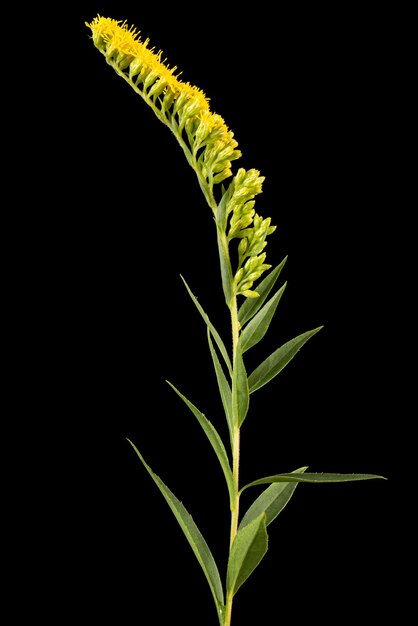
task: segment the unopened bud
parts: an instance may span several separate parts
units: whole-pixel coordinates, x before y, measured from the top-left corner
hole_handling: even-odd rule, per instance
[[[143,65],[142,61],[138,58],[134,58],[131,62],[129,68],[129,74],[130,78],[132,78],[141,72]]]
[[[165,112],[169,110],[174,100],[175,96],[175,95],[171,88],[168,88],[164,95],[162,103],[162,111]]]
[[[245,236],[244,238],[242,238],[238,246],[238,253],[240,257],[244,256],[248,246],[248,240]]]
[[[157,78],[157,74],[151,70],[147,75],[144,82],[144,89],[146,90],[155,82]]]
[[[166,81],[163,79],[158,79],[151,88],[148,93],[148,97],[154,96],[155,97],[159,96],[164,90],[166,87]]]
[[[248,298],[257,298],[259,297],[259,293],[255,291],[248,289],[244,291],[241,291],[239,295],[242,295]]]
[[[213,179],[213,184],[217,184],[221,182],[232,175],[232,170],[228,167],[221,172],[215,175]]]
[[[116,60],[117,66],[118,64],[119,69],[123,70],[127,68],[130,64],[133,59],[133,55],[129,55],[124,53],[119,53],[117,56]]]

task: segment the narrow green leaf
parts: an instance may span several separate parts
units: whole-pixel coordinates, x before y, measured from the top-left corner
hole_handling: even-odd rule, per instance
[[[202,568],[211,589],[216,606],[218,615],[224,611],[224,598],[223,591],[218,569],[211,552],[206,542],[192,518],[184,506],[171,491],[151,469],[146,463],[136,446],[128,438],[128,440],[146,469],[162,494],[177,520]]]
[[[228,563],[227,578],[227,595],[234,596],[240,587],[251,574],[260,562],[266,553],[268,548],[268,538],[266,528],[266,515],[263,513],[243,528],[239,529],[232,546]]]
[[[185,403],[196,417],[205,433],[215,452],[222,468],[226,480],[231,502],[233,501],[234,495],[234,484],[233,477],[228,458],[224,445],[218,433],[213,425],[199,409],[193,404],[171,383],[167,381],[170,386]]]
[[[216,213],[216,222],[220,232],[225,232],[227,225],[227,205],[229,201],[232,196],[233,189],[234,187],[233,183],[230,183],[226,191],[223,184],[222,187],[222,197],[218,205]]]
[[[264,303],[278,278],[287,260],[287,255],[279,265],[269,272],[267,276],[263,280],[256,288],[257,293],[259,293],[259,297],[254,299],[250,298],[245,299],[238,312],[238,317],[241,327],[254,316]]]
[[[252,319],[244,329],[240,337],[240,348],[243,353],[258,343],[265,335],[276,310],[278,304],[284,292],[287,283],[284,284],[273,297],[268,300],[265,304]]]
[[[241,494],[247,488],[263,484],[292,482],[313,483],[336,483],[368,480],[375,479],[382,479],[386,480],[385,476],[370,474],[355,474],[327,473],[299,473],[301,474],[296,473],[290,473],[274,475],[265,477],[252,482],[244,486],[240,491]]]
[[[248,379],[249,388],[250,394],[266,384],[273,378],[289,363],[304,344],[324,326],[321,326],[312,330],[306,332],[292,339],[280,347],[274,352],[254,370]]]
[[[211,339],[211,333],[208,327],[207,332],[209,346],[214,366],[220,394],[226,418],[228,426],[231,442],[232,444],[233,434],[232,400],[232,394],[231,389],[222,367]]]
[[[266,526],[268,526],[279,514],[284,508],[292,496],[298,483],[281,482],[272,484],[257,498],[249,508],[243,517],[240,523],[240,528],[242,528],[250,523],[264,511],[266,514]],[[294,471],[297,473],[303,473],[308,467],[303,467]]]
[[[241,352],[238,350],[236,358],[232,380],[232,408],[234,423],[240,428],[247,414],[249,406],[249,391],[247,375]]]
[[[225,233],[218,228],[217,231],[217,237],[221,276],[223,289],[226,303],[229,309],[231,308],[233,276],[229,255],[228,245],[228,241]]]
[[[191,298],[195,305],[205,322],[207,326],[210,330],[218,346],[227,366],[229,372],[232,378],[232,366],[229,357],[228,353],[222,340],[220,336],[213,325],[210,321],[208,316],[205,312],[192,292],[189,287],[182,275],[181,277]]]

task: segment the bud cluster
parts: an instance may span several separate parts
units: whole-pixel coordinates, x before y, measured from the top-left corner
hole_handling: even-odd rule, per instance
[[[266,254],[262,252],[267,244],[266,237],[275,231],[276,227],[271,225],[271,218],[263,218],[255,212],[255,196],[262,192],[262,184],[264,179],[256,169],[247,170],[240,168],[233,180],[229,192],[230,197],[227,203],[227,213],[231,214],[229,222],[228,241],[239,237],[238,254],[238,269],[234,277],[234,286],[236,295],[243,295],[247,297],[257,297],[258,293],[251,289],[254,282],[267,270],[272,266],[265,263]]]

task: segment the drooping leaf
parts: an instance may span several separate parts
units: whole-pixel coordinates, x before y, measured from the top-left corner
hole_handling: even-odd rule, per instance
[[[214,365],[219,390],[228,426],[231,442],[233,438],[233,428],[232,405],[232,394],[231,389],[222,367],[211,339],[211,333],[209,327],[207,331],[209,347]]]
[[[278,304],[283,294],[286,287],[286,282],[273,297],[269,299],[247,325],[242,332],[240,338],[240,348],[243,353],[258,343],[263,338],[267,331],[276,310]]]
[[[182,275],[181,277],[191,298],[195,305],[211,332],[215,340],[224,359],[231,377],[232,377],[232,367],[230,359],[228,353],[222,340],[219,334],[213,325],[210,321],[208,316],[205,312],[192,292],[189,287]]]
[[[279,373],[283,370],[285,366],[289,363],[304,344],[324,326],[322,326],[306,332],[292,339],[280,347],[274,352],[254,370],[248,378],[249,390],[252,393],[266,384]]]
[[[336,483],[368,480],[375,479],[382,479],[387,480],[384,476],[372,474],[364,474],[322,473],[293,473],[279,474],[265,477],[252,482],[244,486],[240,491],[241,493],[246,489],[250,487],[263,484],[267,484],[283,482],[287,482],[318,483]]]
[[[279,514],[284,508],[292,496],[297,485],[296,481],[292,483],[287,482],[273,483],[265,490],[261,494],[253,503],[249,508],[243,517],[240,523],[240,528],[242,528],[250,523],[259,516],[262,512],[266,512],[266,526],[268,526]],[[303,467],[294,471],[297,473],[303,473],[308,467]]]
[[[245,299],[238,312],[238,317],[241,327],[254,316],[264,303],[278,278],[287,260],[287,255],[281,263],[268,273],[268,274],[259,285],[257,285],[256,290],[259,295],[259,297],[255,299],[249,298]]]
[[[266,517],[264,512],[243,528],[239,529],[232,546],[228,563],[227,578],[227,595],[234,596],[240,587],[251,574],[260,562],[266,553],[268,548],[268,538],[266,528]]]
[[[247,414],[249,406],[249,391],[247,375],[241,352],[238,349],[234,367],[232,382],[232,408],[234,421],[236,421],[236,425],[240,427],[242,424]]]
[[[214,450],[222,468],[227,485],[231,501],[232,502],[234,495],[234,486],[233,477],[228,458],[223,442],[218,433],[213,425],[199,409],[192,403],[171,383],[167,381],[170,386],[185,403],[196,417],[206,435]]]
[[[224,610],[224,598],[222,584],[220,578],[218,569],[212,554],[206,542],[195,523],[193,519],[184,506],[158,476],[151,469],[147,464],[135,445],[128,438],[128,440],[146,469],[162,494],[177,520],[203,570],[211,590],[215,602],[220,623],[222,624],[221,617]]]

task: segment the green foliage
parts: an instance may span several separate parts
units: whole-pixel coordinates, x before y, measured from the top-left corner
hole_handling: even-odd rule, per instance
[[[275,519],[288,503],[294,492],[298,482],[277,482],[269,486],[253,503],[249,508],[242,519],[239,527],[242,528],[251,522],[265,511],[266,517],[266,527]],[[305,471],[308,467],[302,467],[294,472],[301,473]]]
[[[236,354],[236,359],[234,365],[232,384],[232,410],[234,422],[234,426],[241,426],[247,414],[249,406],[249,393],[248,380],[241,352],[238,350]]]
[[[276,309],[285,289],[287,283],[285,283],[279,290],[258,312],[245,327],[241,334],[239,345],[240,350],[243,353],[258,343],[263,338],[267,331],[271,322]]]
[[[218,346],[221,353],[227,366],[229,372],[232,376],[232,367],[230,359],[228,353],[224,344],[219,334],[213,325],[210,321],[208,315],[204,311],[197,299],[193,294],[190,289],[184,278],[181,276],[182,279],[191,298],[195,305],[205,322]]]
[[[258,565],[266,553],[268,548],[268,538],[266,528],[266,514],[262,513],[244,527],[239,529],[232,546],[228,563],[227,580],[227,596],[234,596],[245,581],[252,573]]]
[[[211,333],[209,327],[207,330],[208,342],[215,370],[219,391],[227,422],[231,444],[232,446],[233,432],[234,428],[232,410],[232,393],[230,385],[226,377],[216,352],[215,348],[211,339]]]
[[[246,489],[250,487],[264,484],[279,483],[300,483],[337,483],[359,481],[374,479],[386,479],[385,477],[373,474],[351,474],[329,473],[304,473],[299,474],[295,472],[291,473],[279,474],[265,477],[247,484],[241,489],[241,493]]]
[[[248,378],[249,391],[252,393],[266,384],[281,372],[284,368],[293,358],[303,345],[314,335],[321,330],[322,326],[297,336],[283,345],[274,352],[257,367]]]
[[[197,419],[213,448],[219,461],[223,471],[227,485],[231,501],[232,502],[234,495],[233,477],[228,458],[224,445],[218,433],[212,424],[199,409],[186,398],[174,385],[167,381],[170,386],[186,404]]]
[[[205,575],[212,593],[216,606],[218,615],[223,612],[224,606],[224,595],[218,569],[211,552],[206,542],[192,518],[184,506],[158,476],[152,471],[135,445],[128,439],[135,452],[162,494],[178,522],[190,545]]]

